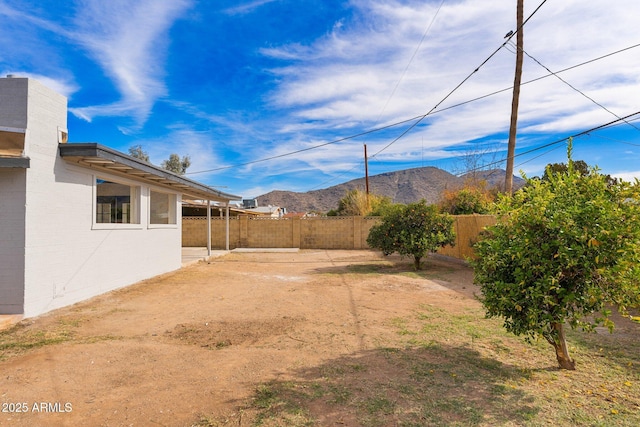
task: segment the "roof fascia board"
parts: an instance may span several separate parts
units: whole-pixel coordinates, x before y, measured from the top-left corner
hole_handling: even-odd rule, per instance
[[[189,188],[178,188],[178,190],[184,193],[197,195],[199,197],[203,197],[227,201],[236,200],[240,200],[241,196],[234,195],[218,191],[212,188],[161,168],[139,159],[124,154],[96,143],[61,143],[59,146],[59,152],[62,158],[85,157],[89,157],[106,160],[126,166],[137,172],[138,171],[169,181],[175,184],[188,187]],[[125,174],[135,180],[135,174],[131,174]]]
[[[30,168],[30,157],[0,157],[0,168],[21,168],[25,169]]]

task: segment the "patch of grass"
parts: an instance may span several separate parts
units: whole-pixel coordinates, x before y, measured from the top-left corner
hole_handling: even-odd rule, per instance
[[[397,333],[400,335],[416,335],[416,331],[412,331],[407,328],[407,320],[403,318],[393,318],[390,322],[393,326],[397,328]]]
[[[393,268],[393,264],[384,262],[380,263],[356,264],[351,264],[346,267],[346,269],[349,273],[362,274],[378,274],[387,273],[391,272]]]
[[[578,362],[578,371],[563,371],[556,368],[554,350],[542,341],[531,344],[506,332],[497,319],[486,319],[478,306],[461,313],[450,313],[438,307],[420,306],[413,314],[389,319],[385,325],[397,334],[387,334],[377,348],[338,358],[317,367],[298,370],[294,381],[271,382],[256,390],[255,400],[242,409],[257,412],[255,425],[318,425],[313,422],[322,416],[323,425],[357,425],[371,427],[391,425],[406,426],[440,425],[451,426],[611,426],[633,427],[640,424],[640,344],[637,340],[571,331],[568,335],[572,354]]]
[[[56,345],[69,342],[88,344],[97,342],[122,339],[122,337],[111,335],[105,335],[82,337],[78,337],[75,330],[81,326],[85,319],[80,317],[64,317],[57,321],[57,323],[50,328],[46,329],[35,329],[30,327],[29,323],[25,322],[19,323],[11,328],[0,332],[0,360],[4,360],[10,357],[19,355],[34,349],[40,348],[46,346]]]
[[[395,403],[383,396],[375,395],[376,396],[367,397],[360,405],[367,413],[369,415],[379,416],[380,415],[387,415],[392,414],[395,407]]]
[[[33,331],[29,330],[25,330],[21,327],[15,327],[0,333],[0,360],[10,356],[22,353],[28,350],[45,346],[63,343],[69,341],[73,338],[73,333],[67,329],[52,330],[52,331],[37,330]]]
[[[327,387],[329,393],[331,397],[329,401],[333,403],[340,404],[344,404],[348,402],[351,397],[353,393],[350,388],[340,384],[329,384]]]
[[[302,427],[311,426],[316,423],[309,415],[303,404],[311,398],[307,391],[307,387],[289,382],[274,382],[266,384],[261,384],[256,388],[251,407],[258,410],[253,425],[258,426],[283,426]]]

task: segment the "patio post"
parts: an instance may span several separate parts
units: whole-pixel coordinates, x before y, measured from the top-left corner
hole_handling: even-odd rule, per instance
[[[211,200],[208,199],[207,202],[207,256],[211,256]]]
[[[226,251],[228,251],[230,250],[229,246],[229,216],[230,212],[229,203],[227,203],[226,206],[226,234],[226,238],[225,245]]]

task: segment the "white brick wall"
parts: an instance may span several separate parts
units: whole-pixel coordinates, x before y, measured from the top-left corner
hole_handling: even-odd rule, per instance
[[[5,297],[17,299],[19,294],[24,296],[24,317],[31,317],[181,267],[181,220],[174,228],[147,228],[147,208],[148,186],[142,186],[141,225],[135,229],[92,229],[94,203],[93,194],[94,176],[91,170],[68,164],[58,154],[58,128],[66,129],[67,123],[66,99],[34,80],[20,79],[0,79],[0,115],[5,113],[11,116],[6,125],[0,118],[0,125],[18,127],[20,118],[6,108],[5,88],[12,96],[27,96],[29,101],[26,127],[25,154],[31,158],[31,167],[25,171],[26,179],[14,187],[26,186],[26,193],[21,189],[10,192],[5,185],[6,171],[0,174],[0,194],[2,208],[15,213],[5,216],[0,210],[0,280],[0,301]],[[21,227],[21,214],[24,219],[24,231],[21,249],[12,246],[2,237],[13,236]],[[21,268],[18,260],[22,256],[24,284],[20,283]],[[10,262],[19,268],[4,269]],[[5,310],[0,303],[0,315]],[[104,179],[111,177],[100,174]],[[23,90],[16,89],[20,84]]]

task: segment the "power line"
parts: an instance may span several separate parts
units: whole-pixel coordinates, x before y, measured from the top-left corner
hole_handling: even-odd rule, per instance
[[[554,74],[559,74],[598,61],[634,48],[640,47],[640,43],[633,45],[596,58],[591,59],[560,70]],[[505,92],[512,90],[513,86],[505,88],[465,101],[450,106],[433,112],[432,114],[438,113],[477,101],[483,99]],[[535,78],[522,83],[521,86],[536,82],[543,79],[553,76],[553,72],[546,75]],[[414,118],[415,119],[419,118],[419,116]]]
[[[601,135],[596,135],[597,138],[599,138],[610,141],[616,142],[622,144],[638,147],[640,147],[640,144],[637,144],[626,141],[623,141],[621,140],[608,137],[605,137]]]
[[[610,110],[606,107],[589,96],[582,91],[578,89],[574,86],[544,65],[537,59],[528,53],[526,50],[522,49],[522,52],[552,75],[558,79],[563,83],[586,98],[593,103],[612,115],[617,118],[621,118],[617,114]],[[640,129],[628,121],[624,121],[624,122],[640,132]]]
[[[272,160],[293,155],[356,138],[385,130],[413,121],[425,118],[426,116],[439,113],[478,101],[505,92],[512,90],[512,86],[493,92],[436,110],[433,109],[428,113],[372,129],[356,134],[348,136],[310,147],[303,149],[265,158],[247,162],[194,172],[187,172],[186,175],[190,175],[204,173],[220,171]],[[588,60],[546,75],[535,78],[522,83],[522,85],[530,84],[544,79],[553,76],[587,65],[630,50],[640,47],[640,43],[635,44]]]
[[[538,151],[545,148],[550,147],[565,141],[571,138],[573,139],[584,136],[596,131],[610,127],[620,122],[623,122],[632,117],[640,115],[640,111],[628,115],[598,126],[558,140],[553,141],[517,154],[513,157],[515,158]],[[467,171],[466,173],[478,171],[491,166],[498,165],[506,161],[506,157],[502,159]]]
[[[396,84],[385,104],[378,117],[378,122],[386,109],[390,101],[395,94],[401,82],[404,78],[415,57],[416,56],[432,26],[440,11],[445,1],[446,0],[442,0],[433,17],[423,34],[421,39],[413,53],[409,61]]]
[[[504,43],[493,52],[472,72],[431,109],[426,113],[422,115],[385,126],[369,130],[355,135],[349,136],[315,146],[253,161],[228,166],[193,172],[187,172],[188,175],[219,171],[262,162],[297,154],[332,144],[355,138],[390,128],[416,120],[416,121],[400,135],[383,148],[369,158],[374,158],[383,151],[392,145],[414,128],[429,115],[434,113],[436,109],[465,83],[500,51],[511,39],[539,10],[548,0],[543,0],[540,4],[529,16],[523,23],[523,24],[514,31],[510,32]]]
[[[504,43],[495,50],[474,70],[455,87],[427,113],[422,116],[397,137],[384,147],[373,155],[371,158],[375,158],[379,154],[384,151],[404,136],[414,128],[436,109],[441,104],[453,94],[498,53],[501,49],[505,47],[509,42],[540,9],[548,0],[543,0],[540,4],[516,30],[508,33],[507,37]]]
[[[420,116],[416,117],[373,129],[349,136],[310,147],[269,157],[247,162],[205,170],[193,172],[187,172],[186,175],[190,175],[217,171],[235,168],[276,159],[323,147],[329,145],[360,137],[365,135],[384,130],[415,120]]]

